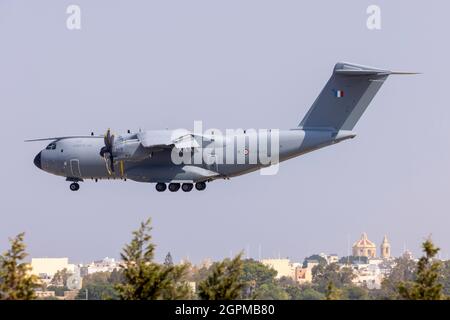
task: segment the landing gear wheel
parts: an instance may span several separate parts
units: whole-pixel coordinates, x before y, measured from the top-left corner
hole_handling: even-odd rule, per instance
[[[70,190],[73,191],[78,191],[80,187],[78,183],[74,182],[75,183],[71,183],[70,186]]]
[[[164,183],[157,183],[155,187],[158,192],[162,192],[166,190],[167,188],[166,184]]]
[[[195,188],[199,191],[202,191],[206,189],[206,183],[204,182],[198,182],[195,184]]]
[[[190,192],[193,188],[193,184],[191,183],[183,183],[182,186],[182,190],[185,192]]]
[[[172,192],[175,192],[179,190],[180,188],[180,184],[178,183],[170,183],[168,188],[170,188],[168,189]]]

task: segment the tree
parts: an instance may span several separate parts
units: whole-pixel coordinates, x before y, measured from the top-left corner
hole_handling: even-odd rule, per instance
[[[243,267],[243,263],[241,259],[243,253],[241,253],[231,260],[228,258],[211,266],[209,276],[198,284],[198,294],[201,299],[206,300],[230,300],[237,299],[240,295],[245,282],[242,281]]]
[[[448,260],[443,263],[442,271],[442,275],[441,282],[443,285],[443,291],[446,296],[450,296],[450,260]]]
[[[355,276],[352,269],[347,267],[340,268],[338,264],[334,263],[325,266],[317,265],[312,269],[313,283],[317,288],[319,292],[326,293],[328,289],[329,284],[331,281],[334,287],[340,288],[352,284],[352,280]]]
[[[301,294],[298,298],[298,300],[322,300],[326,298],[324,294],[318,291],[311,287],[304,287],[301,292]],[[291,298],[292,299],[293,299],[292,295]]]
[[[47,287],[44,289],[48,291],[53,291],[55,292],[55,296],[64,296],[64,292],[70,290],[67,286],[67,279],[72,275],[65,267],[63,270],[59,270],[55,273]]]
[[[346,299],[353,300],[368,300],[369,298],[369,291],[366,287],[362,287],[353,285],[349,286],[348,286],[343,289],[343,295]]]
[[[72,274],[65,268],[62,270],[60,270],[55,273],[50,283],[51,286],[61,287],[65,287],[67,284],[67,280]]]
[[[321,256],[317,254],[315,254],[305,258],[303,262],[303,268],[306,268],[307,266],[308,261],[317,261],[319,264],[320,265],[324,266],[328,264],[327,260]]]
[[[394,262],[394,266],[383,280],[381,284],[381,288],[379,291],[373,290],[369,293],[375,298],[379,300],[380,299],[399,299],[400,297],[398,290],[398,286],[403,282],[413,281],[415,279],[415,275],[416,265],[413,260],[406,256],[401,256],[403,257],[396,258]]]
[[[419,260],[417,264],[416,279],[414,282],[402,282],[399,286],[399,293],[402,298],[409,300],[440,300],[445,298],[442,292],[443,286],[439,281],[441,263],[434,259],[440,249],[435,246],[429,237],[422,245],[424,255]]]
[[[123,274],[123,283],[115,285],[121,300],[144,300],[167,299],[185,299],[191,296],[191,292],[190,288],[185,280],[186,265],[176,266],[164,266],[153,262],[155,246],[151,241],[151,237],[150,232],[152,228],[150,227],[151,218],[142,223],[139,229],[133,232],[133,238],[131,242],[125,246],[121,255],[123,262],[121,266]]]
[[[243,260],[243,271],[240,279],[244,284],[241,295],[245,299],[253,299],[258,298],[262,295],[260,289],[264,284],[269,285],[274,283],[277,273],[274,269],[267,266],[258,261],[251,259]]]
[[[326,292],[325,297],[326,295],[326,300],[341,300],[342,298],[342,290],[338,289],[334,284],[333,281],[329,281],[327,285]]]
[[[290,299],[290,295],[287,293],[285,289],[280,286],[277,282],[273,282],[275,283],[268,283],[261,285],[261,286],[258,290],[256,295],[255,298],[261,300],[286,300]]]
[[[119,298],[117,293],[115,289],[115,286],[120,283],[120,274],[115,270],[112,272],[98,272],[87,275],[83,277],[82,287],[77,296],[76,299],[82,300],[86,299],[86,297],[90,300],[116,300]]]
[[[37,276],[30,274],[31,268],[29,264],[22,262],[28,254],[25,252],[24,233],[20,233],[14,239],[9,239],[11,246],[0,258],[0,300],[27,300],[36,299],[35,290],[39,285],[39,280]]]
[[[284,298],[284,299],[297,300],[303,300],[304,296],[303,295],[303,290],[304,288],[296,282],[293,278],[284,276],[274,281],[276,285],[280,287],[287,295],[287,298]],[[283,299],[283,298],[282,296],[281,299]]]

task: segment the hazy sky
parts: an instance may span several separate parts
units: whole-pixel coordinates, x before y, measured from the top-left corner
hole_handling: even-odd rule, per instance
[[[405,247],[419,255],[421,241],[430,234],[441,248],[443,258],[450,256],[450,161],[449,92],[450,56],[448,16],[450,1],[306,1],[264,0],[80,1],[34,1],[0,0],[0,120],[2,136],[0,164],[0,249],[5,250],[8,237],[25,230],[28,250],[33,257],[69,257],[72,262],[85,262],[107,256],[116,257],[140,221],[152,216],[158,260],[170,251],[176,261],[187,256],[196,263],[207,256],[217,260],[248,247],[250,256],[257,258],[260,245],[263,257],[288,256],[296,260],[317,252],[346,254],[349,236],[352,244],[365,230],[378,247],[384,234],[388,234],[394,255],[399,255]],[[284,162],[277,176],[262,176],[257,173],[209,184],[206,192],[156,193],[154,185],[131,182],[84,182],[79,192],[71,192],[65,179],[39,171],[33,164],[33,158],[47,143],[24,143],[23,139],[76,134],[102,133],[110,126],[116,133],[128,129],[193,128],[193,120],[203,120],[205,128],[292,128],[298,124],[328,79],[337,60],[403,71],[419,71],[425,74],[411,77],[397,76],[388,79],[356,127],[357,138]],[[371,3],[381,6],[382,30],[371,31],[366,28],[366,9]],[[70,31],[66,27],[66,7],[77,3],[81,8],[81,30]]]

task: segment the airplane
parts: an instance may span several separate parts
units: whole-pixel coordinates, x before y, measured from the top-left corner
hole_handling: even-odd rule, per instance
[[[80,189],[79,183],[89,178],[97,182],[100,179],[128,179],[139,182],[154,183],[157,191],[162,192],[168,188],[171,192],[181,191],[190,192],[194,188],[199,191],[206,190],[206,183],[219,179],[228,179],[258,170],[274,164],[269,164],[258,161],[250,163],[249,158],[254,156],[264,148],[262,143],[254,150],[250,150],[249,134],[245,130],[237,131],[234,135],[225,137],[212,133],[200,134],[185,130],[154,130],[125,133],[115,136],[109,128],[104,136],[94,135],[67,136],[27,140],[25,142],[52,140],[47,146],[34,157],[34,164],[45,172],[64,177],[70,182],[70,190],[75,191]],[[388,76],[396,74],[417,74],[409,72],[397,72],[344,62],[337,62],[334,67],[331,77],[302,120],[297,127],[278,131],[277,163],[296,157],[315,150],[341,142],[355,137],[354,127]],[[211,150],[200,162],[174,163],[172,156],[174,152],[193,157],[205,148]],[[232,162],[217,161],[215,150],[233,150]],[[255,138],[259,142],[267,140],[272,130],[258,131]],[[244,164],[236,161],[239,156],[245,159]],[[239,139],[245,143],[239,144]]]

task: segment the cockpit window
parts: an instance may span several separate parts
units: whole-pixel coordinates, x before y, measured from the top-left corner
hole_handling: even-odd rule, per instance
[[[48,150],[52,150],[56,149],[56,143],[51,143],[45,148]]]

